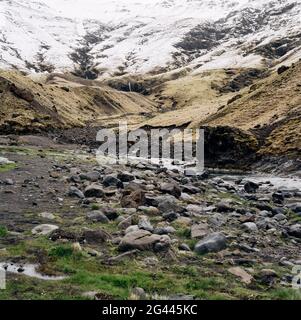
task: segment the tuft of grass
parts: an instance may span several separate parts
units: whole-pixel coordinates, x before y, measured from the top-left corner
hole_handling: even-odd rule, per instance
[[[0,225],[0,238],[2,238],[6,236],[7,236],[8,232],[7,228],[4,226]]]
[[[181,238],[185,238],[189,239],[191,236],[191,232],[190,228],[181,228],[176,231],[176,235]]]
[[[10,171],[15,169],[16,167],[17,169],[17,165],[14,163],[10,164],[0,165],[0,173],[2,173]]]
[[[59,258],[67,257],[71,257],[73,254],[73,249],[69,246],[56,246],[58,247],[51,248],[49,254],[49,256]]]
[[[270,295],[272,299],[277,300],[301,300],[301,290],[297,290],[290,288],[281,288],[274,290]]]
[[[92,204],[91,206],[91,210],[94,211],[101,209],[99,208],[101,207],[97,204]]]

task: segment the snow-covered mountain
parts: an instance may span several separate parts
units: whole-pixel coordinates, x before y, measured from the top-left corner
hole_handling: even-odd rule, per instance
[[[171,69],[188,65],[198,69],[205,69],[244,66],[273,65],[277,61],[288,58],[292,60],[301,57],[301,0],[121,0],[0,0],[0,68],[16,68],[33,72],[45,72],[74,70],[78,73],[91,78],[104,74],[143,73],[163,69]]]

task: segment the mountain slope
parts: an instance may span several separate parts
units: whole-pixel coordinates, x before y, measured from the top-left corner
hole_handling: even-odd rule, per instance
[[[301,61],[300,61],[287,70],[280,74],[274,73],[268,78],[250,87],[249,90],[237,96],[235,101],[231,102],[227,106],[210,117],[201,122],[194,122],[191,126],[208,125],[215,127],[220,126],[227,126],[236,128],[253,133],[260,143],[260,153],[274,155],[294,155],[301,156]]]
[[[0,71],[0,99],[1,103],[0,118],[0,131],[10,133],[43,131],[57,129],[65,129],[73,127],[80,127],[88,124],[95,125],[101,125],[101,119],[106,118],[106,125],[108,125],[110,117],[125,118],[128,114],[133,118],[141,116],[148,112],[152,112],[156,110],[156,105],[147,98],[136,93],[129,93],[121,92],[99,84],[89,84],[84,85],[79,82],[73,82],[60,78],[54,78],[49,81],[34,81],[18,72],[6,71]]]
[[[193,68],[202,70],[231,67],[251,67],[270,66],[284,60],[294,61],[300,56],[301,14],[301,2],[292,0],[217,0],[213,1],[181,0],[150,1],[144,0],[101,1],[91,0],[86,1],[63,0],[2,0],[0,4],[0,68],[13,67],[34,72],[38,72],[75,70],[81,75],[95,77],[102,75],[121,75],[127,73],[159,72],[189,65]],[[86,74],[86,69],[92,69],[92,73]]]

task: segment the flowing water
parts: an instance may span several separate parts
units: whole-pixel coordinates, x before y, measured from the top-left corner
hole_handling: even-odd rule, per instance
[[[62,280],[66,278],[65,276],[47,276],[40,273],[35,270],[39,267],[35,264],[23,264],[3,263],[4,262],[0,263],[0,269],[5,270],[9,273],[25,275],[30,277],[39,279],[44,280],[50,280],[57,281]]]

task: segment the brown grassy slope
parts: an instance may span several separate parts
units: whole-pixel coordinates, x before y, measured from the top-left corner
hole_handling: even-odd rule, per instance
[[[248,93],[242,95],[242,97],[203,121],[195,121],[192,126],[206,125],[215,126],[228,126],[237,128],[254,133],[257,137],[261,145],[260,153],[275,155],[288,155],[293,154],[299,156],[301,155],[301,61],[279,76],[276,72],[267,79],[258,82],[255,86],[251,87]]]
[[[217,112],[218,108],[227,102],[233,95],[233,93],[220,94],[213,86],[213,83],[217,83],[221,85],[228,78],[224,70],[211,70],[213,71],[203,72],[199,74],[189,75],[173,80],[171,80],[161,84],[155,88],[150,96],[152,100],[161,105],[161,112],[153,118],[142,124],[155,127],[176,126],[186,125],[196,120],[200,121]]]
[[[68,128],[76,126],[83,126],[89,122],[97,124],[98,119],[105,117],[118,116],[122,117],[128,114],[139,114],[147,112],[154,112],[156,109],[156,105],[148,99],[136,93],[129,93],[121,92],[105,86],[104,87],[83,85],[66,81],[48,83],[36,82],[18,72],[12,71],[0,71],[0,130],[6,132],[20,132],[44,130],[54,128]]]

